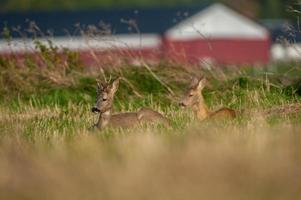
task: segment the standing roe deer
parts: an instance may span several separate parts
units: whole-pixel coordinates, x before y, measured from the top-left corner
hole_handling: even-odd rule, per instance
[[[233,110],[225,107],[215,111],[209,111],[209,110],[206,105],[205,102],[204,98],[202,94],[202,91],[205,86],[206,80],[205,78],[193,78],[192,82],[188,90],[185,94],[181,102],[179,103],[181,107],[191,107],[193,111],[199,120],[203,120],[207,118],[218,117],[231,118],[235,118],[237,113]]]
[[[111,84],[107,84],[103,85],[98,83],[97,94],[96,105],[92,108],[92,112],[100,113],[98,121],[95,125],[96,127],[101,129],[107,126],[114,127],[122,127],[126,128],[138,125],[145,123],[161,123],[167,126],[170,126],[170,123],[168,119],[158,112],[148,108],[142,108],[136,112],[128,112],[122,113],[112,114],[112,107],[114,96],[119,86],[120,77],[118,78]]]

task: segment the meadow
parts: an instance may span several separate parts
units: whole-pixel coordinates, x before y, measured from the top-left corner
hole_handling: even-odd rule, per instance
[[[300,167],[301,163],[301,68],[300,63],[276,63],[265,66],[210,66],[206,68],[199,66],[184,66],[173,63],[164,62],[154,65],[133,66],[129,64],[116,68],[86,67],[80,62],[77,53],[65,51],[63,58],[56,54],[56,49],[48,49],[38,45],[41,55],[38,65],[30,56],[21,62],[17,59],[0,57],[0,199],[202,199],[297,199],[301,197],[300,187],[301,181]],[[171,120],[172,127],[151,126],[128,129],[119,129],[91,130],[90,128],[96,121],[98,115],[91,112],[96,96],[96,80],[112,79],[123,76],[120,87],[114,100],[114,112],[135,111],[143,106],[158,110]],[[208,78],[208,84],[204,91],[205,101],[212,110],[226,106],[239,111],[239,116],[233,120],[207,120],[199,122],[189,109],[185,110],[179,108],[178,103],[193,76],[202,76]]]

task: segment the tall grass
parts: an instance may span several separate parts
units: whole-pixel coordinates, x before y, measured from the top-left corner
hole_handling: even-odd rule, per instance
[[[61,140],[63,131],[55,133],[49,139],[53,141],[50,147],[42,141],[37,141],[33,144],[16,137],[10,137],[2,140],[0,162],[1,167],[0,176],[0,193],[2,199],[198,199],[202,198],[211,199],[300,199],[300,166],[301,162],[300,145],[300,125],[295,126],[283,124],[271,127],[259,119],[242,127],[233,125],[221,126],[216,126],[200,124],[187,127],[181,131],[161,132],[157,129],[135,130],[114,132],[114,137],[109,137],[105,134],[91,134],[85,130],[73,130],[77,134],[75,138],[67,143]],[[50,132],[41,132],[39,138],[46,137]]]

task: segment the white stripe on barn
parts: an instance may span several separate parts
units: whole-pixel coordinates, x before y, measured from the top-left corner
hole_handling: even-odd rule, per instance
[[[49,37],[48,39],[51,40],[53,45],[61,49],[63,48],[67,48],[71,50],[80,50],[95,49],[100,50],[119,49],[130,49],[153,48],[160,48],[161,44],[161,36],[154,34],[119,34],[121,35],[116,35],[90,38],[86,37]],[[9,42],[6,40],[0,40],[0,53],[19,52],[33,52],[36,50],[34,40],[30,39],[15,39]],[[47,39],[44,38],[40,38],[36,40],[39,41],[43,44],[48,45]]]

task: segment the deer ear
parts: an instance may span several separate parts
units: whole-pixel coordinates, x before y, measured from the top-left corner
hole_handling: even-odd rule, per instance
[[[99,81],[97,81],[97,87],[96,92],[97,96],[101,93],[104,87],[102,83]]]
[[[190,87],[195,88],[196,88],[199,82],[199,79],[197,77],[193,77],[191,82]]]
[[[117,78],[117,79],[113,81],[111,88],[112,93],[114,94],[117,90],[119,86],[120,78]]]
[[[203,90],[204,86],[205,88],[206,82],[206,78],[204,77],[198,80],[197,89],[199,90]]]
[[[97,88],[98,90],[102,90],[103,88],[103,84],[99,81],[97,81]]]
[[[198,90],[202,90],[205,86],[206,82],[206,78],[202,77],[200,78],[194,77],[192,80],[190,87]]]

